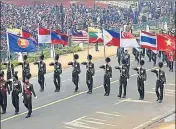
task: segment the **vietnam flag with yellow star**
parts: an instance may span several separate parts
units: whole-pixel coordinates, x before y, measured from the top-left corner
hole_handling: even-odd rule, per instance
[[[171,35],[165,34],[157,34],[157,50],[160,51],[175,51],[175,37]]]

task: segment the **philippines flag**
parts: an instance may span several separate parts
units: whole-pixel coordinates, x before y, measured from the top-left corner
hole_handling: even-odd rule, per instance
[[[139,45],[136,39],[133,35],[132,33],[128,32],[124,32],[120,31],[122,32],[119,34],[121,34],[120,39],[120,47],[128,48],[139,47]]]
[[[104,47],[105,45],[120,46],[120,33],[115,32],[111,30],[103,29],[103,33]]]
[[[51,33],[51,43],[53,44],[57,44],[68,45],[68,36],[62,33],[60,33],[60,34],[53,31]]]
[[[51,34],[50,30],[43,28],[39,28],[38,33],[38,43],[51,43]]]
[[[154,34],[148,33],[150,32],[141,31],[140,36],[140,44],[142,48],[146,48],[152,50],[156,50],[157,46],[156,40],[157,36]]]

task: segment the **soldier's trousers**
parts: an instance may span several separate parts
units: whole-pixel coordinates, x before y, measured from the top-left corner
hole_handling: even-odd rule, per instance
[[[92,92],[93,84],[93,79],[92,74],[91,76],[88,72],[86,75],[86,81],[88,88],[89,92]]]
[[[12,103],[15,108],[15,112],[19,112],[19,95],[18,97],[19,94],[15,92],[17,91],[13,91],[12,94]]]
[[[151,52],[147,52],[147,55],[149,59],[149,62],[151,62]]]
[[[78,89],[79,76],[78,74],[72,74],[72,82],[73,82],[75,86],[75,90],[76,92],[79,88]]]
[[[120,79],[119,84],[120,82],[119,90],[119,94],[121,97],[122,93],[122,86],[124,90],[123,96],[126,96],[126,92],[127,84],[127,80],[126,79],[122,80],[124,79]]]
[[[27,95],[24,97],[24,101],[23,101],[25,106],[28,110],[28,115],[30,116],[32,112],[32,96]]]
[[[22,73],[22,82],[25,83],[25,79],[27,74]]]
[[[44,90],[44,83],[45,79],[44,75],[40,74],[38,76],[38,83],[39,83],[42,90]]]
[[[144,58],[145,54],[145,48],[143,48],[142,55]]]
[[[169,61],[169,69],[172,70],[173,70],[173,69],[174,62],[173,61]]]
[[[56,90],[60,90],[60,82],[61,84],[60,80],[61,82],[60,75],[54,74],[54,82]]]
[[[135,59],[139,64],[139,55],[135,55]]]
[[[3,91],[2,90],[1,95],[0,106],[2,107],[2,111],[5,113],[6,113],[7,103],[7,93]]]
[[[159,80],[158,82],[157,80],[155,90],[157,97],[159,100],[163,100],[163,93],[164,87],[163,82],[162,84]],[[159,91],[160,88],[160,93]]]
[[[154,67],[156,64],[156,55],[153,55],[152,58],[153,63],[154,61]]]
[[[110,78],[105,76],[104,77],[104,84],[105,94],[108,94],[109,96],[110,92]]]
[[[120,66],[121,62],[121,57],[118,57],[118,63]]]
[[[140,98],[143,99],[144,99],[144,82],[139,80],[137,82],[138,87],[138,91],[140,95]]]

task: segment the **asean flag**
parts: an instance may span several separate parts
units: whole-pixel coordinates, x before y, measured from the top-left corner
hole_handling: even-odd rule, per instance
[[[165,34],[157,34],[157,50],[160,51],[175,51],[175,37],[171,35]]]
[[[115,32],[111,30],[103,29],[103,34],[104,46],[108,45],[108,46],[112,45],[110,46],[120,46],[120,33]]]

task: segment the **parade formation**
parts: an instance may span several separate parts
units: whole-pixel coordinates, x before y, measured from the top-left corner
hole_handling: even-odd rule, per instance
[[[18,72],[14,71],[13,64],[7,63],[2,63],[8,67],[7,75],[7,80],[4,79],[4,73],[1,69],[0,78],[1,76],[0,83],[0,90],[1,100],[2,114],[6,114],[7,102],[7,94],[12,97],[12,103],[15,109],[15,115],[17,115],[20,109],[19,104],[19,96],[22,95],[23,102],[28,111],[26,118],[30,117],[32,112],[32,93],[36,99],[37,97],[34,90],[33,84],[29,81],[31,77],[29,64],[27,60],[27,55],[23,56],[24,62],[18,64],[22,65],[22,79],[23,85],[18,79]],[[126,98],[126,93],[128,82],[130,78],[129,69],[130,71],[130,56],[128,53],[128,49],[124,51],[118,52],[118,59],[120,58],[119,66],[115,66],[117,67],[113,68],[119,70],[120,74],[119,85],[119,93],[117,97],[121,98]],[[166,84],[166,78],[165,73],[162,69],[163,65],[163,62],[158,62],[158,69],[151,70],[151,72],[155,73],[157,77],[156,82],[156,86],[155,90],[156,92],[157,100],[160,104],[162,102],[163,98],[164,85]],[[140,67],[131,68],[136,71],[138,75],[137,80],[137,84],[139,95],[139,100],[144,100],[145,90],[144,86],[147,79],[147,75],[146,70],[144,67],[145,61],[140,58],[136,61],[140,60]],[[81,64],[86,66],[87,71],[86,74],[86,81],[88,89],[88,94],[92,94],[93,84],[94,77],[95,73],[94,63],[91,61],[93,57],[89,54],[87,57],[88,62],[82,62]],[[113,69],[109,64],[111,60],[108,56],[105,60],[105,65],[98,66],[105,71],[104,76],[104,81],[103,83],[105,92],[104,96],[110,96],[110,87]],[[53,80],[55,87],[55,92],[60,92],[61,79],[60,75],[62,74],[62,64],[58,62],[59,56],[58,53],[55,57],[55,62],[51,62],[48,66],[54,66],[54,71]],[[80,55],[74,54],[73,58],[75,59],[71,62],[67,63],[73,67],[72,76],[72,81],[75,86],[75,91],[73,92],[78,92],[79,86],[79,75],[81,72],[80,65],[78,61]],[[38,65],[38,82],[40,86],[40,92],[44,92],[45,83],[46,65],[43,60],[45,55],[40,55],[40,61],[34,63],[34,65]],[[9,67],[10,64],[13,67]],[[172,64],[173,62],[168,63]],[[173,67],[172,70],[173,72]]]

